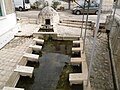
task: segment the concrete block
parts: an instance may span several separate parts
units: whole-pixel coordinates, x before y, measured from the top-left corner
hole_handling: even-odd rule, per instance
[[[35,38],[32,40],[37,42],[36,43],[44,45],[42,44],[44,44],[44,40],[43,39],[39,39]]]
[[[87,76],[88,74],[88,70],[87,63],[86,62],[82,62],[82,72],[86,74]]]
[[[86,57],[84,52],[83,54],[81,50],[81,58],[84,58],[86,61]]]
[[[41,37],[42,34],[42,39],[43,37],[46,41],[48,38],[52,38],[56,39],[57,37],[57,33],[53,32],[36,32],[32,34],[36,37],[38,37],[36,36]]]
[[[82,50],[82,47],[72,47],[72,51],[74,52],[78,51],[77,52]]]
[[[86,75],[83,73],[70,73],[69,75],[69,79],[70,85],[75,84],[82,84],[84,80],[87,80],[87,75]]]
[[[79,44],[84,42],[81,40],[77,40],[72,42],[74,43],[72,44]]]
[[[39,55],[27,53],[26,52],[23,56],[23,57],[28,58],[29,61],[38,61],[39,57]]]
[[[4,87],[3,90],[25,90],[23,88],[19,88],[11,87]]]
[[[33,49],[31,50],[41,50],[42,48],[42,46],[36,45],[31,45],[28,47]]]
[[[28,76],[32,78],[32,74],[33,74],[34,67],[30,67],[26,66],[17,65],[15,69],[13,70],[16,72],[17,72],[22,76]]]
[[[57,35],[57,40],[76,40],[80,37],[78,36],[69,36]]]
[[[83,84],[83,90],[92,90],[91,86],[90,81],[88,81],[88,85],[87,86],[87,81],[84,81]]]
[[[57,33],[53,32],[35,32],[32,34],[37,35],[57,35]]]
[[[71,58],[70,63],[73,64],[80,64],[84,61],[86,60],[83,58]]]

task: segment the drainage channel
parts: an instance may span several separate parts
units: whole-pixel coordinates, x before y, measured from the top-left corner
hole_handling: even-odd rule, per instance
[[[72,43],[73,45],[72,41],[66,41],[60,40],[62,41],[54,40],[48,40],[50,41],[45,41],[42,51],[42,56],[40,52],[34,52],[32,53],[37,53],[41,56],[39,60],[40,61],[36,63],[34,62],[30,62],[30,60],[27,64],[27,66],[31,66],[35,68],[34,71],[33,77],[32,78],[26,77],[21,76],[16,86],[16,87],[20,88],[24,88],[26,90],[83,90],[83,85],[74,85],[70,86],[69,79],[69,73],[80,73],[82,72],[81,67],[81,65],[77,66],[74,66],[69,64],[71,55],[72,53],[71,54]]]

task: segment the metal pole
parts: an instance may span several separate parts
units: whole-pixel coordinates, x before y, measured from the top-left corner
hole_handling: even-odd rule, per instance
[[[115,14],[117,6],[118,0],[117,0],[115,4],[115,8],[113,14],[113,19],[111,24],[110,31],[112,30],[112,26],[114,21]]]
[[[81,31],[80,38],[82,38],[82,33],[84,20],[84,16],[85,6],[85,0],[84,0],[84,4],[83,11],[82,23]]]
[[[92,50],[91,57],[89,67],[88,76],[87,85],[88,87],[90,79],[90,75],[92,68],[92,64],[94,52],[96,44],[96,40],[97,34],[99,28],[99,24],[101,12],[102,4],[103,0],[100,0],[99,10],[97,18],[96,27],[94,38],[94,40]]]
[[[89,8],[90,4],[90,0],[88,0],[88,7],[86,20],[85,30],[83,43],[83,49],[82,53],[84,53],[85,49],[86,36],[87,27],[88,21]]]

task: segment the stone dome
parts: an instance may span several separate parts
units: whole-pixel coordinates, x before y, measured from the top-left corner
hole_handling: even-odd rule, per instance
[[[38,16],[39,20],[39,22],[41,25],[45,25],[46,24],[46,20],[50,19],[48,20],[50,20],[50,25],[54,25],[59,23],[59,15],[58,14],[52,7],[48,6],[46,7],[44,7],[40,12]]]
[[[48,7],[43,8],[40,12],[40,15],[43,16],[51,16],[52,17],[58,14],[52,7],[46,6]]]

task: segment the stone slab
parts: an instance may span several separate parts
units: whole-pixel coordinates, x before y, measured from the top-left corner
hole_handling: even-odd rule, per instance
[[[83,58],[71,58],[70,63],[73,64],[80,64],[84,61],[86,60]]]
[[[32,34],[37,35],[57,35],[57,33],[53,32],[35,32]]]
[[[25,90],[23,88],[19,88],[11,87],[4,87],[3,90]]]
[[[30,45],[29,48],[32,48],[34,50],[41,50],[42,48],[42,46],[36,45]]]
[[[43,39],[39,39],[35,38],[32,40],[37,42],[36,43],[40,44],[44,44],[44,40]]]
[[[74,52],[77,51],[81,51],[82,49],[82,47],[72,47],[72,51]]]
[[[87,75],[86,75],[83,73],[70,73],[69,75],[69,79],[70,85],[75,84],[82,84],[84,80],[87,80]]]
[[[31,61],[35,61],[39,59],[39,55],[27,53],[26,52],[23,56],[23,57],[33,60]]]
[[[84,42],[81,40],[76,40],[78,41],[73,41],[73,44],[79,44]]]
[[[69,24],[61,23],[58,24],[64,26],[65,26],[78,28],[82,28],[82,25]],[[87,26],[87,29],[91,29],[91,27],[89,26]],[[83,26],[83,28],[86,28],[86,26]]]
[[[32,77],[33,72],[34,68],[35,67],[31,67],[25,66],[17,65],[15,69],[14,70],[14,71],[19,73],[21,76],[27,76]]]

